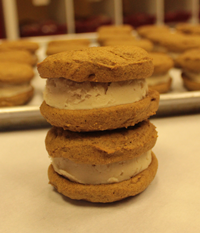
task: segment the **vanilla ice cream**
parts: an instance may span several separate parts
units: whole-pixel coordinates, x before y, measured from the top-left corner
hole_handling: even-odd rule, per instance
[[[10,97],[23,93],[30,91],[32,88],[33,87],[29,84],[28,83],[24,84],[17,85],[7,84],[0,84],[0,98],[5,97]]]
[[[148,90],[148,86],[145,79],[133,80],[117,82],[108,83],[82,82],[80,83],[69,80],[63,78],[55,79],[47,79],[46,86],[44,92],[44,99],[46,103],[50,106],[61,109],[69,109],[73,110],[78,109],[90,109],[106,107],[114,106],[123,104],[132,103],[140,100],[144,98],[147,94]]]
[[[200,83],[200,73],[196,73],[191,71],[185,70],[183,70],[183,74],[185,74],[185,76],[195,82]]]
[[[170,80],[170,76],[168,72],[166,74],[158,75],[152,75],[152,76],[147,78],[146,80],[148,85],[150,86],[154,86],[159,84],[166,83]]]
[[[51,158],[53,167],[56,172],[72,181],[85,184],[103,184],[120,182],[129,179],[144,170],[150,165],[152,158],[151,153],[151,149],[140,156],[133,159],[104,165],[100,164],[96,165],[84,164],[79,164],[72,161],[66,158],[60,157]]]

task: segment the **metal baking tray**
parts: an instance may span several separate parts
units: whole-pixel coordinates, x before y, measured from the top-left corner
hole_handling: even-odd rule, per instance
[[[39,77],[39,76],[35,67],[35,76],[32,83],[35,89],[34,97],[29,104],[25,106],[13,107],[0,108],[0,130],[9,130],[27,128],[49,127],[50,126],[43,117],[40,113],[39,107],[43,100],[42,94],[45,84],[46,80]],[[196,91],[188,92],[183,86],[181,78],[181,70],[177,69],[170,69],[170,75],[173,81],[172,84],[172,89],[169,93],[160,95],[159,109],[154,117],[159,117],[176,115],[185,114],[196,113],[200,113],[200,91]],[[38,41],[40,44],[40,48],[37,53],[40,63],[45,57],[46,43],[51,39],[56,39],[53,37],[49,38],[42,38]],[[82,34],[81,37],[85,38],[90,38],[92,43],[95,43],[95,34],[88,34],[86,35]],[[64,37],[57,37],[57,39],[61,39]],[[71,34],[71,36],[67,38],[74,38]],[[81,38],[76,35],[76,37]],[[37,41],[35,38],[34,41]]]

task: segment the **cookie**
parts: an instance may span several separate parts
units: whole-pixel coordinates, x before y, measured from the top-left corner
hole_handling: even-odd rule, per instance
[[[12,62],[23,63],[28,64],[32,66],[36,65],[37,61],[36,57],[32,56],[29,52],[24,50],[19,50],[5,49],[1,48],[3,49],[0,49],[0,62]]]
[[[162,53],[150,53],[148,54],[152,57],[154,66],[154,71],[151,77],[150,77],[146,79],[149,86],[160,93],[165,93],[169,91],[171,89],[172,79],[170,76],[169,71],[172,67],[173,69],[174,64],[173,60],[167,55]]]
[[[75,182],[71,181],[67,179],[55,172],[52,165],[49,166],[48,175],[49,179],[49,183],[54,187],[55,187],[58,192],[72,199],[80,200],[84,200],[92,202],[103,203],[107,203],[121,200],[130,196],[134,196],[140,193],[146,189],[155,177],[157,170],[158,164],[157,159],[152,151],[152,160],[148,168],[144,170],[138,174],[127,180],[121,182],[108,184],[98,184],[94,185],[86,184],[82,184]]]
[[[45,141],[46,149],[50,157],[55,158],[61,157],[66,158],[74,162],[84,164],[107,164],[119,162],[132,159],[139,156],[144,153],[153,148],[156,142],[157,138],[157,133],[153,124],[147,120],[137,124],[133,127],[129,127],[126,129],[119,129],[108,131],[84,132],[81,133],[68,131],[61,128],[56,127],[52,127],[48,132]]]
[[[39,48],[39,44],[38,43],[27,40],[22,40],[22,39],[20,40],[3,40],[0,44],[0,49],[3,48],[15,49],[22,50],[26,50],[30,52],[31,53],[35,53],[38,48]]]
[[[124,24],[122,25],[105,25],[101,26],[97,29],[97,33],[100,34],[118,34],[116,35],[122,34],[126,34],[130,35],[132,33],[133,29],[134,28],[130,25]]]
[[[40,108],[41,113],[48,122],[52,125],[65,129],[78,132],[85,131],[83,132],[94,131],[99,131],[108,130],[125,127],[132,126],[146,119],[155,114],[158,108],[159,102],[159,95],[157,91],[153,90],[149,90],[147,96],[139,101],[133,103],[127,104],[123,104],[116,106],[83,110],[74,110],[60,109],[50,106],[44,101]]]
[[[136,39],[119,40],[113,39],[109,39],[107,40],[102,44],[105,46],[122,46],[126,45],[131,46],[136,46],[142,48],[148,52],[151,52],[153,49],[153,44],[150,40],[144,39],[136,40]]]
[[[179,56],[177,60],[182,70],[182,76],[183,84],[187,90],[191,91],[195,91],[200,90],[200,57],[199,52],[200,54],[200,49],[192,49],[194,50],[189,50]]]
[[[16,106],[26,104],[33,97],[34,89],[30,83],[30,82],[34,76],[34,74],[33,70],[31,66],[27,64],[23,64],[11,62],[0,62],[0,105],[1,107],[12,106]]]
[[[168,32],[166,33],[170,32],[170,28],[166,25],[143,25],[145,26],[141,26],[136,29],[137,32],[139,36],[144,38],[148,38],[149,33],[150,34],[154,34],[156,33],[160,34],[164,33]]]
[[[153,71],[152,59],[149,57],[147,52],[140,48],[136,47],[129,46],[117,47],[111,47],[93,47],[81,50],[64,52],[47,57],[43,62],[37,64],[38,72],[42,78],[58,78],[62,77],[74,81],[79,82],[83,82],[87,81],[92,82],[115,82],[127,80],[138,79],[142,79],[147,77],[151,75]]]
[[[200,24],[184,23],[180,23],[176,24],[175,28],[177,31],[185,34],[200,35]]]
[[[72,50],[79,50],[84,48],[89,47],[90,43],[90,40],[88,39],[70,39],[68,40],[55,40],[51,41],[47,44],[46,55],[50,55],[55,54],[61,52]]]

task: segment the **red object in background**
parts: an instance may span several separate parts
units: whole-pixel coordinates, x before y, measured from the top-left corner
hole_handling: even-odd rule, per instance
[[[145,13],[135,13],[137,14],[126,16],[124,16],[123,23],[126,24],[132,25],[133,27],[137,27],[150,24],[154,24],[156,20],[156,17],[153,15],[152,15]]]
[[[5,28],[4,23],[3,12],[2,5],[2,1],[0,0],[0,39],[2,39],[6,37],[5,34]]]
[[[168,12],[165,14],[164,21],[166,23],[180,22],[184,22],[188,21],[191,17],[191,13],[187,11],[174,11],[172,12]]]
[[[75,21],[75,32],[77,33],[81,33],[94,32],[98,29],[97,28],[103,25],[110,25],[112,24],[112,20],[109,18],[105,16],[93,16],[86,19],[82,19],[78,20]]]
[[[59,24],[52,20],[45,20],[41,22],[29,21],[27,21],[20,24],[20,36],[23,37],[32,37],[37,36],[54,35],[65,34],[67,33],[67,29],[66,25],[62,24],[64,25]]]

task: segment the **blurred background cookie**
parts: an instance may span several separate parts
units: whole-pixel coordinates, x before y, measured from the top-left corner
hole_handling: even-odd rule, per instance
[[[46,51],[46,55],[50,55],[55,54],[61,52],[72,50],[77,50],[89,47],[90,43],[90,40],[88,39],[69,39],[67,40],[57,40],[49,41],[47,45]]]
[[[149,86],[150,87],[156,90],[160,93],[165,93],[171,90],[172,79],[170,76],[169,71],[172,67],[173,69],[174,64],[173,60],[167,55],[162,53],[149,53],[149,54],[153,60],[154,70],[154,71],[151,77],[149,77],[146,79]]]
[[[200,90],[200,49],[192,49],[194,50],[189,50],[179,56],[177,60],[182,70],[182,77],[183,83],[186,89],[190,91]]]
[[[34,77],[34,73],[32,68],[30,65],[11,62],[0,62],[0,105],[1,107],[14,106],[23,105],[30,101],[33,96],[34,90],[34,89],[30,83],[33,77]]]

